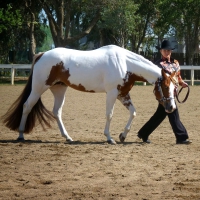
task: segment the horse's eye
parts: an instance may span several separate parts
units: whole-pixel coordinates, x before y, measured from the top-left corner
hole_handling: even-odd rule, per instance
[[[168,86],[164,86],[163,89],[165,90],[169,90],[169,87]]]

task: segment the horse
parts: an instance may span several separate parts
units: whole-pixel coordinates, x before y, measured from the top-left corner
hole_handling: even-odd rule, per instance
[[[124,141],[131,128],[132,122],[136,115],[136,110],[132,102],[129,92],[136,81],[140,81],[147,82],[155,86],[154,91],[156,98],[165,108],[166,112],[172,112],[176,107],[174,100],[174,84],[172,80],[174,74],[168,75],[156,65],[142,56],[120,47],[113,45],[107,45],[94,50],[85,51],[63,48],[59,47],[40,54],[36,55],[33,60],[31,73],[23,91],[16,101],[14,102],[2,118],[5,126],[14,131],[20,132],[17,140],[24,141],[24,133],[30,133],[33,129],[37,120],[46,131],[46,127],[51,128],[51,121],[56,120],[62,136],[69,142],[73,141],[65,128],[62,119],[62,108],[64,104],[67,86],[79,91],[94,93],[106,93],[106,122],[104,130],[104,134],[107,138],[107,142],[111,144],[116,144],[115,140],[112,138],[109,130],[114,108],[115,102],[117,98],[129,111],[129,118],[123,132],[119,136],[120,143]],[[52,112],[46,109],[41,100],[41,95],[49,88],[54,96],[54,106]]]

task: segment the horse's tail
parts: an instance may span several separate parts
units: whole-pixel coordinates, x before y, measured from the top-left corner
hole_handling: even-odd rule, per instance
[[[34,65],[39,59],[43,54],[42,54],[34,56],[34,62],[33,60],[32,70],[25,87],[21,94],[8,110],[6,114],[2,116],[3,122],[5,126],[12,130],[17,131],[18,131],[19,126],[21,121],[23,110],[23,106],[26,101],[28,98],[31,92],[32,85],[33,67]],[[48,111],[43,104],[41,100],[41,97],[33,107],[27,118],[24,133],[30,133],[35,125],[37,119],[42,126],[45,131],[45,124],[47,127],[51,127],[50,121],[56,120],[52,112]]]

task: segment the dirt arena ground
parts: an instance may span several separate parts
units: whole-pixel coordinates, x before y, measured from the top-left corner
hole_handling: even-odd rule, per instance
[[[143,144],[137,137],[137,132],[142,125],[146,122],[156,109],[157,103],[152,92],[154,86],[135,86],[131,92],[131,96],[137,111],[137,115],[132,125],[132,128],[127,137],[125,143],[121,144],[118,137],[123,130],[129,116],[128,111],[117,101],[115,105],[114,115],[111,125],[111,135],[117,141],[117,145],[110,145],[106,143],[106,139],[103,133],[105,122],[105,94],[95,94],[83,93],[70,89],[67,91],[65,104],[63,110],[63,121],[70,135],[75,141],[71,144],[66,143],[64,138],[61,137],[56,123],[52,124],[53,128],[45,132],[38,125],[32,133],[26,136],[27,141],[23,143],[15,141],[18,134],[5,128],[0,121],[0,199],[4,200],[11,199],[38,199],[59,200],[67,199],[80,200],[84,199],[121,200],[161,200],[165,199],[172,200],[200,200],[200,194],[200,86],[195,86],[191,87],[190,95],[185,104],[178,104],[181,119],[188,131],[190,138],[193,142],[191,145],[176,145],[173,133],[167,119],[158,127],[150,137],[152,144]],[[0,116],[4,114],[8,108],[19,95],[24,86],[4,86],[0,85]],[[52,109],[53,101],[53,95],[48,91],[41,97],[47,108]]]

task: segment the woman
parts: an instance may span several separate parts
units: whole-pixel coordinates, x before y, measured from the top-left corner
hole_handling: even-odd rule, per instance
[[[150,143],[150,141],[148,138],[151,133],[156,129],[165,118],[167,115],[171,126],[176,138],[176,144],[189,144],[192,142],[188,140],[188,135],[187,131],[184,126],[180,120],[179,115],[178,108],[176,109],[171,113],[166,113],[164,107],[160,104],[159,103],[157,109],[154,114],[138,132],[138,137],[144,141],[142,142]],[[182,80],[180,73],[180,67],[178,61],[170,57],[173,49],[169,41],[168,40],[164,40],[161,45],[161,47],[156,47],[160,52],[162,56],[159,60],[154,63],[160,68],[164,68],[166,72],[170,74],[174,71],[176,71],[176,78],[178,83],[183,87],[188,87],[187,83]]]

